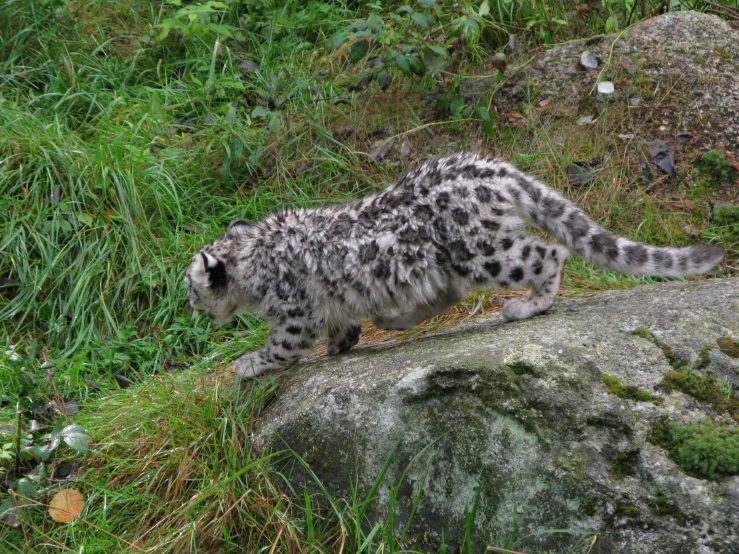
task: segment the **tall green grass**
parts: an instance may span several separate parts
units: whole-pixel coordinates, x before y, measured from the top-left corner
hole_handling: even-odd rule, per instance
[[[279,385],[269,377],[251,385],[247,408],[235,409],[202,373],[259,345],[266,327],[250,315],[230,327],[218,328],[189,312],[181,280],[190,256],[238,217],[257,219],[282,206],[321,206],[354,198],[383,186],[428,153],[467,146],[480,129],[475,121],[436,122],[429,95],[445,84],[442,77],[396,78],[389,92],[350,93],[346,86],[362,68],[348,64],[348,49],[328,53],[325,39],[373,11],[387,18],[399,2],[382,3],[381,8],[357,1],[231,0],[213,22],[239,29],[239,40],[202,32],[186,38],[174,32],[160,43],[154,38],[177,7],[165,2],[93,0],[14,0],[0,4],[0,358],[0,400],[13,402],[0,410],[0,422],[13,421],[16,398],[25,410],[46,403],[57,385],[62,396],[98,400],[84,404],[80,420],[97,441],[92,471],[79,483],[89,498],[82,525],[49,527],[43,506],[33,510],[24,530],[46,550],[137,551],[127,543],[157,551],[201,551],[208,548],[276,552],[302,547],[328,553],[342,543],[368,551],[401,551],[403,540],[391,513],[383,525],[365,520],[367,499],[357,498],[326,515],[327,501],[295,490],[296,500],[279,491],[283,483],[269,470],[269,461],[246,448],[253,420]],[[490,1],[480,42],[457,59],[460,74],[489,68],[477,66],[507,43],[510,32],[531,45],[601,33],[612,15],[620,26],[641,16],[641,3],[614,1],[578,20],[573,13],[579,2]],[[536,161],[530,169],[562,189],[560,164],[590,157],[603,137],[568,134],[570,152],[559,154],[552,141],[566,143],[532,115],[529,120],[542,129],[513,129],[498,121],[498,136],[481,144],[492,152]],[[682,219],[648,210],[604,176],[588,192],[569,191],[571,197],[587,202],[592,215],[617,230],[638,229],[638,239],[663,243],[674,239]],[[632,286],[650,280],[622,277],[574,262],[566,284],[568,292]],[[375,132],[408,133],[415,148],[409,159],[374,161],[368,152],[369,137]],[[144,382],[132,392],[109,393],[118,374]],[[27,536],[2,528],[0,540],[22,552]],[[151,374],[194,366],[196,371],[175,380]],[[333,131],[350,122],[357,129],[351,137],[334,139]],[[9,363],[11,345],[23,361]],[[419,130],[431,120],[435,135]],[[482,1],[463,4],[480,12]],[[659,1],[644,2],[649,12]]]

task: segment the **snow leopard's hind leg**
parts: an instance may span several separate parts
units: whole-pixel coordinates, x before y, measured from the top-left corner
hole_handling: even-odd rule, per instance
[[[565,263],[569,255],[569,250],[562,245],[552,244],[536,239],[530,239],[517,245],[521,249],[518,253],[519,263],[509,274],[511,281],[521,285],[531,285],[531,289],[523,298],[506,300],[503,307],[503,314],[506,320],[520,320],[529,318],[542,313],[551,307],[558,292],[561,282]],[[512,288],[519,288],[515,284],[511,283]]]
[[[354,320],[339,328],[329,330],[327,336],[327,355],[334,356],[348,351],[358,343],[361,332],[361,323]]]
[[[372,320],[373,324],[380,329],[389,330],[406,330],[411,328],[426,320],[443,313],[461,301],[465,295],[465,291],[454,287],[450,287],[435,298],[432,302],[405,309],[396,309],[392,312],[385,312],[373,315]]]

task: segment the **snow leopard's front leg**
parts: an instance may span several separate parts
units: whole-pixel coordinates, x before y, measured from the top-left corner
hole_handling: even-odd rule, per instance
[[[241,378],[253,378],[273,370],[289,368],[311,352],[311,348],[318,334],[309,326],[299,321],[287,321],[283,323],[273,324],[267,343],[262,349],[239,358],[234,364],[233,372]]]

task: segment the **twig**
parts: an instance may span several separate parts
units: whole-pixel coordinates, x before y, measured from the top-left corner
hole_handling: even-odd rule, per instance
[[[734,18],[739,20],[739,11],[735,11],[732,7],[725,5],[719,4],[711,0],[702,0],[703,3],[709,5],[719,15],[729,15]]]
[[[653,105],[655,106],[647,105],[629,105],[628,108],[631,109],[659,109],[672,108],[676,108],[676,105]]]
[[[662,0],[658,6],[651,12],[650,17],[655,17],[661,13],[662,13],[668,2],[668,0]]]
[[[17,402],[17,428],[15,450],[15,467],[14,474],[17,479],[20,475],[20,442],[21,438],[22,416],[22,411],[20,405],[20,399]]]
[[[66,409],[66,404],[63,400],[60,395],[54,379],[54,373],[51,369],[51,364],[47,356],[46,351],[46,347],[42,347],[42,355],[44,359],[45,365],[45,369],[54,389],[55,403],[59,411],[66,415],[68,413]]]

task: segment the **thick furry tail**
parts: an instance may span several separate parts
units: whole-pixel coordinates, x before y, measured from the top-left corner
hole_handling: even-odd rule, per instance
[[[499,200],[508,202],[516,206],[520,216],[527,222],[552,234],[562,243],[586,260],[600,266],[624,273],[638,275],[677,277],[701,274],[707,272],[722,260],[724,253],[718,246],[704,244],[681,248],[659,247],[636,242],[611,233],[593,221],[581,210],[568,200],[542,183],[527,175],[513,166],[494,158],[475,157],[475,165],[480,164],[488,170],[487,181],[493,184]]]

